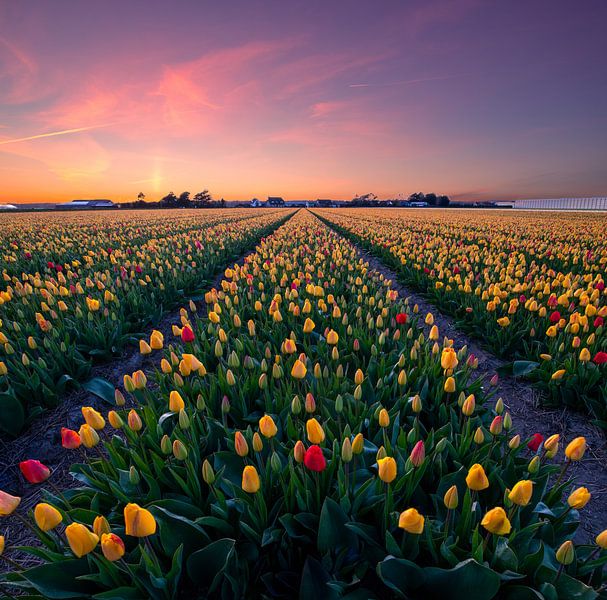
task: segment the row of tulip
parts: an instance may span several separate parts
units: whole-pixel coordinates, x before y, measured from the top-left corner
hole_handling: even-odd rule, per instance
[[[426,335],[418,326],[417,308],[402,300],[385,279],[359,259],[354,246],[307,212],[300,212],[261,243],[242,265],[227,269],[220,287],[205,294],[207,312],[183,309],[170,341],[156,331],[139,348],[159,359],[155,374],[138,371],[124,376],[124,389],[115,390],[116,407],[105,415],[85,406],[79,431],[62,429],[62,444],[74,452],[73,474],[83,485],[60,493],[52,488],[52,473],[35,460],[21,466],[28,482],[50,486],[32,517],[20,513],[20,498],[0,493],[0,515],[16,514],[36,530],[42,545],[28,550],[43,563],[25,570],[15,563],[0,585],[38,597],[118,599],[191,597],[218,598],[288,597],[341,599],[444,597],[480,600],[494,598],[596,598],[603,593],[607,533],[597,533],[596,543],[575,546],[572,540],[590,494],[585,487],[573,487],[566,473],[571,462],[584,459],[585,439],[570,440],[562,454],[559,434],[522,440],[494,385],[485,389],[475,377],[476,358],[441,335],[430,314],[423,319],[432,326]],[[4,557],[11,561],[10,540],[3,542]]]
[[[287,213],[280,210],[253,217],[245,211],[236,212],[227,217],[216,211],[189,211],[172,217],[170,212],[147,213],[144,220],[136,212],[88,214],[84,224],[81,216],[68,215],[61,221],[44,225],[39,216],[11,215],[0,230],[3,248],[7,248],[0,264],[5,285],[0,292],[0,431],[15,435],[45,407],[57,404],[68,387],[88,377],[92,361],[106,359],[121,351],[126,344],[134,341],[147,324],[157,321],[164,310],[196,292],[215,271],[270,232]]]
[[[467,211],[452,212],[399,210],[391,211],[322,211],[322,214],[342,231],[355,238],[397,271],[406,283],[426,293],[441,309],[456,316],[459,326],[481,339],[495,353],[513,360],[508,367],[514,375],[529,377],[544,393],[544,401],[550,405],[562,403],[588,411],[607,429],[607,337],[604,324],[607,314],[607,291],[606,286],[607,244],[603,231],[605,225],[604,216],[549,213],[521,214],[475,211],[473,220]]]

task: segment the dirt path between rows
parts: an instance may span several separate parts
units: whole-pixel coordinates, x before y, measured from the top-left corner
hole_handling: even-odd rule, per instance
[[[562,457],[565,444],[578,436],[584,436],[588,444],[588,449],[582,461],[571,466],[568,473],[574,477],[575,484],[586,486],[592,495],[591,502],[580,512],[581,526],[576,534],[576,541],[580,543],[592,542],[597,534],[607,527],[607,441],[601,430],[592,425],[587,416],[567,409],[552,410],[539,407],[539,392],[526,381],[510,376],[501,376],[497,386],[496,401],[500,396],[513,418],[513,430],[525,439],[538,432],[546,437],[558,432],[561,437],[560,452]],[[431,311],[441,336],[446,336],[453,340],[457,348],[467,345],[469,352],[478,358],[477,376],[487,387],[497,368],[506,363],[486,350],[476,341],[457,329],[452,319],[441,313],[439,309],[420,295],[400,283],[398,275],[377,258],[350,241],[361,257],[369,263],[369,268],[382,274],[392,282],[392,287],[398,291],[400,296],[409,299],[410,304],[417,304],[422,317]],[[425,325],[424,329],[428,332],[430,327]]]
[[[57,488],[63,490],[82,485],[69,472],[72,465],[83,461],[83,455],[77,450],[67,450],[62,447],[60,431],[62,427],[78,430],[83,421],[81,406],[93,406],[105,415],[112,407],[90,392],[80,389],[69,393],[58,407],[47,411],[39,418],[17,439],[7,442],[0,439],[0,490],[22,497],[22,501],[18,510],[21,515],[27,514],[41,500],[42,490],[48,487],[44,484],[37,486],[26,483],[18,468],[19,462],[28,459],[39,459],[52,470],[51,480]],[[123,389],[123,376],[141,369],[149,376],[159,366],[160,352],[154,352],[149,355],[140,355],[138,347],[127,347],[123,355],[105,364],[94,366],[90,378],[98,377],[109,381],[114,387]],[[6,556],[26,567],[41,562],[36,558],[12,548],[25,545],[39,545],[38,541],[19,519],[13,516],[0,518],[0,534],[6,537]],[[173,338],[172,325],[181,325],[180,308],[167,312],[157,325],[145,332],[147,340],[154,329],[163,332],[166,346]],[[236,260],[224,265],[242,264],[255,249],[249,249]],[[223,269],[206,289],[217,288],[224,277]],[[199,314],[206,314],[207,308],[204,301],[196,301]],[[0,560],[0,573],[11,569],[6,562]],[[97,455],[97,450],[88,450],[92,457]]]

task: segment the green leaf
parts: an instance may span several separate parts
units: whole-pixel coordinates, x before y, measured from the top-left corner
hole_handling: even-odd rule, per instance
[[[423,586],[425,581],[425,575],[424,570],[412,562],[405,559],[397,559],[391,555],[377,565],[377,573],[380,578],[389,588],[398,593],[402,597],[406,597]]]
[[[538,366],[539,368],[539,363],[533,361],[523,360],[518,360],[513,362],[512,367],[512,375],[515,377],[523,377],[528,375],[534,371]]]
[[[500,585],[500,576],[489,568],[480,564],[471,558],[460,563],[452,569],[447,570],[433,567],[424,568],[425,582],[423,589],[424,593],[438,597],[444,595],[444,590],[449,590],[449,597],[454,600],[491,600],[498,592]]]
[[[299,594],[299,600],[338,600],[340,596],[338,592],[329,586],[330,576],[321,564],[316,560],[308,556],[303,568]]]
[[[94,595],[93,598],[100,600],[140,600],[142,596],[140,591],[133,587],[123,587],[116,588],[99,594]]]
[[[327,497],[324,502],[322,507],[318,529],[318,539],[317,543],[319,551],[324,554],[329,551],[337,551],[343,548],[355,548],[357,544],[357,540],[356,535],[345,527],[349,519],[340,506],[332,498]]]
[[[90,582],[83,581],[76,579],[89,573],[89,566],[87,558],[61,561],[57,563],[51,563],[31,568],[20,574],[35,587],[45,598],[56,599],[66,599],[87,597],[92,591]]]
[[[156,516],[159,522],[160,528],[160,538],[164,549],[167,554],[173,555],[182,543],[184,547],[184,551],[186,555],[205,547],[211,541],[204,529],[186,517],[171,512],[161,507],[156,506],[152,506],[151,510]]]
[[[187,570],[190,577],[196,584],[207,587],[214,588],[217,584],[222,575],[231,554],[234,551],[235,543],[234,539],[223,538],[208,545],[204,548],[192,554],[187,561]]]
[[[25,414],[23,406],[17,398],[9,394],[0,394],[0,429],[11,435],[15,435],[19,433],[25,422]]]
[[[113,406],[115,403],[115,386],[108,381],[99,377],[95,377],[84,383],[82,387],[91,393]]]

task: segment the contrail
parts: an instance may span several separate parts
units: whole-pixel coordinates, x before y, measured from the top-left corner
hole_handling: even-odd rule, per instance
[[[0,145],[4,145],[14,143],[22,142],[37,139],[57,136],[76,133],[95,129],[107,127],[113,125],[113,123],[109,123],[107,124],[99,125],[77,128],[45,133],[20,138],[16,138],[7,140],[0,141]]]
[[[372,84],[374,83],[363,83],[351,84],[347,87],[353,88],[370,87],[384,87],[400,85],[407,85],[411,84],[427,82],[432,81],[444,80],[461,77],[461,75],[448,75],[446,76],[442,76],[425,78],[406,80],[384,83]]]

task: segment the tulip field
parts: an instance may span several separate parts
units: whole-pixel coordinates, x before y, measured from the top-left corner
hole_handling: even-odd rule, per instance
[[[321,215],[394,268],[406,284],[425,293],[442,310],[456,316],[459,327],[477,337],[496,354],[512,360],[510,371],[536,383],[546,405],[563,404],[588,411],[603,428],[607,428],[607,336],[604,329],[607,316],[607,220],[604,214],[560,213],[532,213],[518,214],[483,211],[348,210],[344,211],[321,211]]]
[[[412,599],[519,600],[606,598],[607,532],[597,523],[592,541],[581,543],[575,539],[581,515],[592,498],[584,483],[571,480],[571,464],[587,459],[585,438],[564,439],[555,431],[524,438],[497,391],[475,376],[475,361],[435,326],[433,314],[421,314],[380,272],[371,269],[351,240],[370,248],[500,352],[539,366],[527,371],[566,399],[569,386],[583,399],[605,386],[605,366],[597,357],[607,349],[601,321],[607,309],[603,280],[607,251],[598,221],[569,217],[568,226],[558,230],[559,217],[530,216],[519,228],[509,215],[496,223],[483,212],[476,223],[457,214],[325,210],[289,212],[170,213],[135,223],[129,218],[102,215],[53,226],[32,220],[28,244],[15,222],[2,233],[10,243],[2,264],[6,286],[0,311],[5,352],[2,396],[42,405],[47,391],[36,392],[33,375],[47,370],[54,403],[62,397],[57,375],[61,370],[82,381],[83,373],[66,369],[113,353],[151,322],[138,351],[155,359],[155,370],[127,372],[107,411],[83,405],[80,427],[61,429],[61,444],[72,453],[75,488],[59,489],[48,466],[32,458],[19,464],[24,483],[42,488],[41,498],[29,515],[16,494],[0,490],[0,591],[9,597],[120,600],[188,598]],[[36,558],[32,565],[22,565],[2,531],[3,518],[18,519],[35,534],[36,543],[19,550]],[[160,308],[176,298],[182,307],[169,336],[152,327]],[[203,282],[221,263],[224,277],[215,288]],[[255,249],[235,264],[235,257],[248,246]]]
[[[146,325],[158,321],[163,311],[204,289],[205,282],[218,268],[250,247],[287,215],[289,211],[277,211],[252,217],[248,211],[231,212],[229,217],[219,211],[168,213],[125,212],[54,216],[51,222],[44,215],[0,216],[0,236],[3,250],[0,263],[3,280],[0,290],[0,432],[14,436],[43,409],[56,405],[67,390],[87,378],[93,361],[106,360],[119,353],[126,345],[137,341],[136,336]]]

